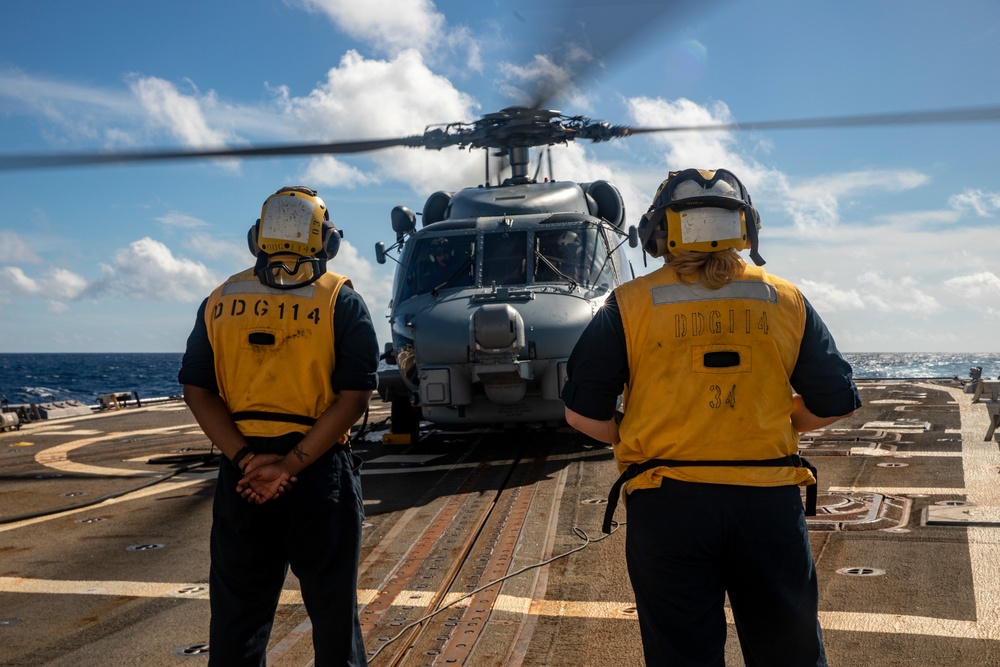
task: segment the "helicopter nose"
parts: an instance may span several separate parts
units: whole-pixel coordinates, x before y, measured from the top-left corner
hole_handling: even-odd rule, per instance
[[[481,306],[472,316],[470,329],[473,349],[476,353],[486,355],[497,355],[516,358],[525,343],[523,319],[518,311],[508,304],[489,304]]]
[[[519,312],[508,304],[486,304],[477,309],[470,318],[470,336],[474,367],[474,381],[481,381],[488,398],[495,403],[505,405],[517,403],[525,396],[528,380],[532,378],[531,362],[517,359],[525,345],[524,322]]]

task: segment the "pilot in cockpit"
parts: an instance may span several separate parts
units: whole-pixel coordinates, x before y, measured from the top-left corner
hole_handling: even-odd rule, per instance
[[[420,279],[420,291],[428,291],[446,284],[450,286],[469,284],[468,269],[468,251],[463,252],[460,243],[457,251],[450,239],[446,238],[437,238],[432,241],[430,245],[429,259],[424,266]]]
[[[580,277],[580,270],[583,253],[583,245],[578,233],[571,230],[556,231],[546,233],[540,238],[539,249],[542,256],[538,261],[537,266],[536,280],[542,281],[565,280],[577,281]]]

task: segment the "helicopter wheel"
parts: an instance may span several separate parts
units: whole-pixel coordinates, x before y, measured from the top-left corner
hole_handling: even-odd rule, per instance
[[[411,443],[416,443],[419,437],[419,429],[422,416],[419,410],[410,404],[408,395],[392,396],[390,408],[390,430],[392,434],[399,435],[408,434],[411,438]]]

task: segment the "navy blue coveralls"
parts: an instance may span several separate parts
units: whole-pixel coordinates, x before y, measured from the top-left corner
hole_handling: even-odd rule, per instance
[[[823,667],[827,666],[817,614],[819,590],[798,486],[757,487],[693,483],[664,478],[660,488],[636,490],[629,495],[627,506],[626,561],[636,600],[645,659],[647,666],[723,667],[726,635],[724,600],[728,593],[746,667]],[[624,329],[614,293],[581,336],[568,361],[568,377],[562,396],[567,406],[576,413],[599,421],[613,418],[619,396],[630,378]],[[843,359],[821,318],[806,300],[805,330],[791,384],[818,417],[848,414],[862,405],[848,363]]]
[[[357,571],[364,509],[360,481],[360,460],[346,447],[334,447],[297,475],[298,480],[281,498],[258,505],[250,504],[235,491],[242,474],[227,458],[221,462],[215,495],[211,538],[209,662],[213,665],[263,666],[274,616],[289,565],[300,582],[302,598],[312,624],[316,666],[367,664],[357,612]],[[374,390],[377,384],[378,344],[369,313],[361,296],[345,285],[339,292],[333,313],[336,362],[332,386],[336,390]],[[205,325],[203,301],[188,342],[178,382],[218,392],[211,346]],[[246,440],[255,453],[287,453],[303,437],[299,432],[273,438],[251,437]]]

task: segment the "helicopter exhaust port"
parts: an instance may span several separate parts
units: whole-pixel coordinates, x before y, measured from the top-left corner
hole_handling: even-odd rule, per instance
[[[477,309],[470,318],[470,348],[473,365],[473,382],[481,382],[489,401],[503,405],[510,405],[521,401],[525,395],[528,383],[534,376],[531,362],[517,359],[526,345],[523,320],[519,312],[508,304],[486,304]]]

